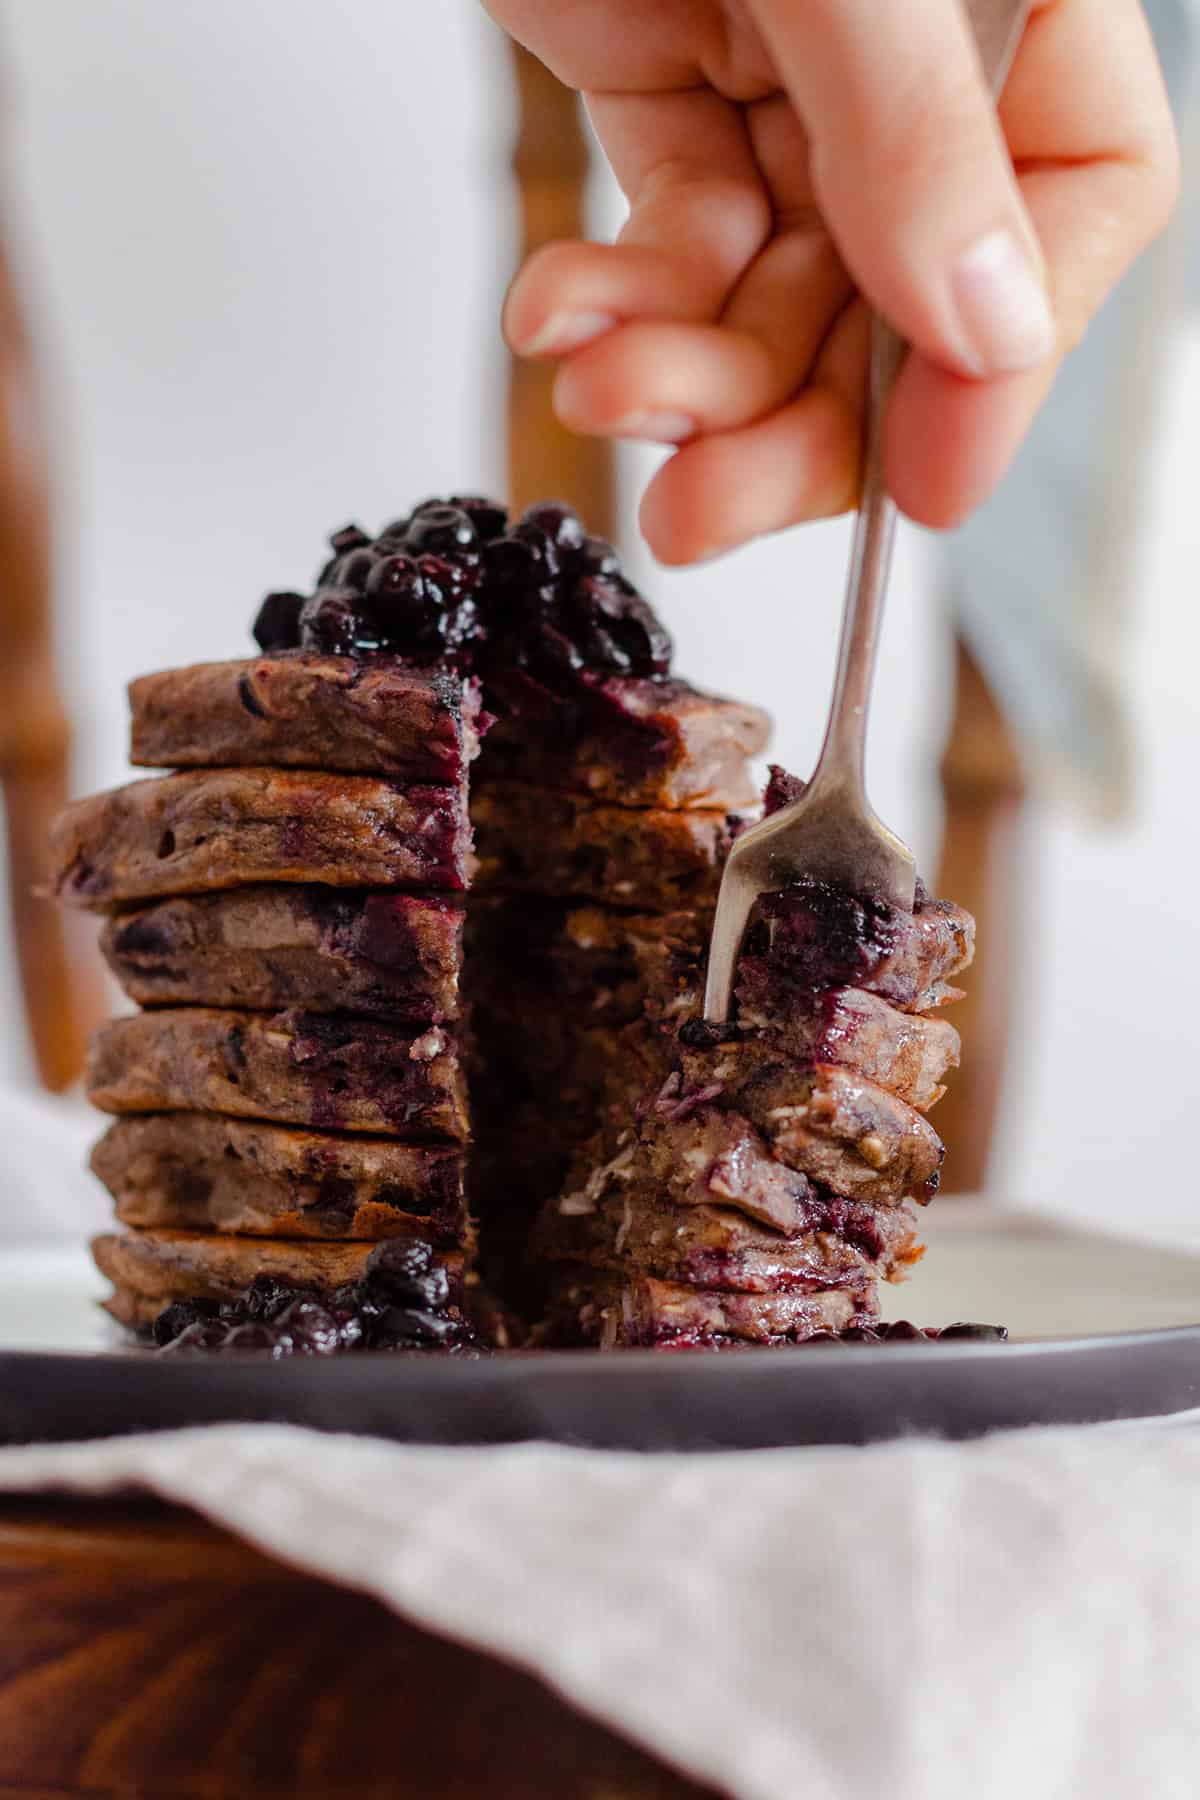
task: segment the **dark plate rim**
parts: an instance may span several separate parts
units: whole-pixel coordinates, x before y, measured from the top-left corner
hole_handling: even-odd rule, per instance
[[[1200,1338],[1200,1319],[1193,1323],[1057,1336],[1020,1337],[1001,1342],[954,1340],[950,1343],[901,1341],[876,1344],[856,1342],[807,1348],[803,1343],[775,1347],[750,1345],[734,1350],[627,1348],[610,1354],[590,1349],[518,1348],[488,1351],[476,1356],[380,1351],[339,1356],[270,1358],[256,1351],[164,1357],[151,1346],[136,1343],[86,1350],[0,1346],[0,1364],[41,1360],[62,1364],[152,1367],[172,1371],[184,1367],[272,1370],[281,1378],[290,1379],[289,1371],[311,1375],[319,1371],[381,1368],[421,1372],[444,1380],[469,1380],[482,1369],[525,1367],[576,1374],[584,1370],[663,1370],[762,1367],[821,1367],[831,1356],[850,1354],[865,1361],[928,1360],[942,1364],[952,1359],[994,1357],[1009,1361],[1034,1354],[1040,1359],[1052,1354]]]
[[[502,1352],[478,1358],[379,1355],[273,1360],[257,1354],[164,1358],[121,1351],[0,1350],[0,1442],[68,1441],[211,1424],[278,1422],[425,1444],[491,1445],[539,1439],[592,1448],[649,1451],[757,1449],[821,1443],[865,1443],[916,1433],[962,1439],[1000,1428],[1159,1418],[1200,1408],[1200,1329],[1200,1324],[1007,1343],[854,1345],[800,1354],[764,1348],[709,1355],[631,1350],[608,1356],[588,1351]]]

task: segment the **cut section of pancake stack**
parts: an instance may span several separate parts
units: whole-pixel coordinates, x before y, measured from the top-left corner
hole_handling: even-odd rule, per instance
[[[473,1025],[472,1102],[476,1135],[471,1187],[495,1277],[528,1314],[537,1312],[544,1283],[528,1252],[528,1238],[542,1204],[558,1191],[580,1146],[592,1137],[609,1107],[641,1094],[647,1070],[623,1029],[642,1009],[641,985],[620,976],[621,949],[607,964],[596,945],[623,942],[626,920],[663,918],[684,909],[702,930],[712,913],[733,812],[755,798],[748,758],[765,745],[769,727],[765,714],[744,705],[700,695],[681,682],[658,683],[653,711],[647,705],[646,682],[612,679],[604,687],[614,726],[569,755],[567,739],[556,757],[542,744],[528,760],[537,780],[492,779],[492,737],[484,741],[472,802],[480,871],[468,903],[467,954]],[[689,745],[686,722],[702,724],[706,747],[720,749],[716,759]]]
[[[924,1115],[942,1094],[942,1078],[958,1061],[958,1035],[937,1011],[957,994],[948,981],[971,960],[974,924],[962,910],[918,892],[914,913],[903,914],[818,883],[799,882],[761,900],[739,963],[734,1022],[718,1033],[702,1021],[704,934],[694,913],[663,921],[629,920],[604,953],[623,950],[634,1022],[625,1028],[626,1062],[646,1071],[635,1104],[613,1105],[596,1137],[583,1146],[564,1192],[546,1208],[537,1237],[539,1259],[554,1270],[544,1342],[672,1347],[774,1344],[869,1331],[879,1319],[878,1280],[899,1278],[921,1253],[913,1208],[935,1192],[944,1148]],[[800,785],[777,770],[767,796],[769,810],[798,793]]]
[[[111,967],[142,1011],[113,1021],[94,1040],[88,1076],[91,1100],[115,1119],[93,1154],[93,1168],[112,1194],[123,1231],[97,1240],[95,1257],[115,1288],[109,1309],[125,1324],[148,1327],[174,1301],[236,1310],[248,1290],[295,1289],[327,1300],[356,1341],[366,1297],[379,1338],[423,1348],[468,1343],[473,1235],[465,1202],[466,1099],[461,1040],[462,897],[471,873],[466,770],[476,747],[476,693],[454,677],[392,665],[363,671],[345,658],[313,656],[215,664],[152,675],[132,684],[133,761],[173,771],[76,804],[58,821],[54,838],[61,897],[108,913],[102,942]]]

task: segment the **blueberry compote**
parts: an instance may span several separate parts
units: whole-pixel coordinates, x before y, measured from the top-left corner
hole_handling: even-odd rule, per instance
[[[294,1286],[267,1275],[260,1276],[237,1298],[225,1301],[180,1299],[161,1312],[150,1329],[155,1343],[165,1351],[205,1350],[264,1351],[276,1358],[294,1355],[322,1355],[363,1350],[477,1350],[479,1341],[452,1298],[451,1280],[426,1243],[392,1240],[374,1250],[361,1280],[328,1294]]]
[[[851,1327],[840,1333],[817,1333],[802,1342],[809,1345],[881,1344],[947,1342],[1005,1343],[1009,1336],[1005,1326],[964,1321],[940,1328],[929,1327],[921,1328],[908,1321],[885,1322],[877,1321],[871,1325]]]
[[[673,645],[653,610],[623,574],[617,554],[607,542],[587,535],[578,516],[563,504],[543,502],[513,520],[501,506],[484,498],[455,496],[447,500],[428,500],[373,538],[353,524],[330,537],[332,552],[310,596],[278,592],[265,597],[253,631],[263,652],[297,649],[360,657],[387,653],[418,664],[447,663],[467,674],[518,669],[548,688],[609,676],[664,677],[669,671]]]

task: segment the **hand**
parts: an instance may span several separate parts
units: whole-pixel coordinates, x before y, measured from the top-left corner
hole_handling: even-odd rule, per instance
[[[1170,215],[1178,177],[1174,135],[1152,44],[1138,0],[1039,0],[995,118],[959,0],[489,0],[495,18],[583,96],[631,211],[615,245],[559,243],[540,250],[516,277],[505,305],[505,336],[519,355],[560,360],[554,399],[562,421],[581,432],[680,445],[647,487],[639,518],[649,545],[664,563],[698,561],[766,532],[849,508],[856,501],[867,338],[864,294],[915,347],[893,394],[885,430],[886,478],[901,508],[925,526],[952,526],[972,510],[999,481],[1050,386],[1056,368],[1119,276]]]

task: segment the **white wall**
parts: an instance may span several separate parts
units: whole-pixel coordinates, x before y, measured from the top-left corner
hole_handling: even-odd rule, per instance
[[[500,486],[498,300],[512,258],[507,196],[508,74],[496,40],[471,0],[256,0],[92,0],[8,0],[9,187],[53,399],[62,463],[63,643],[80,731],[80,786],[112,782],[123,773],[123,683],[152,666],[238,652],[261,591],[310,577],[326,530],[355,515],[369,526],[436,489]],[[1134,1194],[1147,1216],[1189,1216],[1192,1185],[1179,1153],[1193,1109],[1192,1038],[1182,994],[1198,995],[1186,948],[1200,841],[1189,798],[1196,757],[1181,633],[1197,631],[1195,610],[1176,603],[1183,568],[1195,565],[1196,510],[1182,473],[1162,490],[1146,559],[1147,606],[1139,672],[1148,761],[1147,809],[1135,834],[1102,838],[1047,821],[1030,871],[1041,897],[1009,1123],[1006,1186],[1021,1198],[1118,1219]],[[636,572],[669,616],[684,669],[696,679],[764,701],[777,715],[779,758],[803,771],[819,739],[843,577],[846,527],[798,532],[694,574],[656,574],[635,551]],[[871,762],[876,805],[931,862],[938,828],[931,760],[943,726],[944,654],[931,595],[929,546],[905,539],[886,638]],[[1200,381],[1200,350],[1175,383],[1178,429]],[[18,1038],[0,1039],[0,1074],[25,1068]]]

